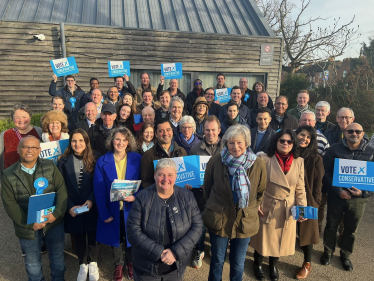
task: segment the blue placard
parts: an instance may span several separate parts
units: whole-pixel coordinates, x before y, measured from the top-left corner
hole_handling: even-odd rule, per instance
[[[41,148],[41,152],[39,156],[41,158],[53,160],[56,165],[57,165],[57,163],[58,157],[64,153],[69,144],[69,140],[67,138],[66,140],[54,141],[40,144]]]
[[[353,186],[361,190],[374,191],[374,163],[370,162],[354,160],[336,158],[334,163],[333,186],[345,188],[350,188]]]
[[[130,77],[130,62],[128,61],[108,61],[108,67],[109,77],[115,77],[122,76],[125,74]]]
[[[216,89],[214,90],[215,94],[215,100],[219,100],[221,104],[222,103],[229,102],[231,99],[230,93],[232,88],[224,88],[220,89]]]
[[[206,166],[211,157],[212,156],[196,156],[199,158],[200,178],[200,185],[202,186],[204,183],[205,172]],[[198,187],[197,185],[196,187]]]
[[[136,125],[142,123],[143,121],[142,115],[140,114],[135,114],[133,115],[134,119],[134,122]]]
[[[175,184],[184,187],[185,184],[189,184],[193,187],[200,187],[200,173],[199,160],[199,156],[194,155],[192,156],[179,157],[171,158],[175,163],[177,167],[177,178]],[[154,163],[154,168],[155,168],[158,161],[159,160],[155,160]]]
[[[165,64],[161,64],[161,76],[162,74],[165,78],[166,79],[182,79],[183,75],[182,74],[182,63],[169,63]]]
[[[64,58],[53,60],[51,60],[50,63],[52,67],[53,73],[58,77],[74,74],[79,72],[75,59],[75,57],[66,57],[68,58]]]

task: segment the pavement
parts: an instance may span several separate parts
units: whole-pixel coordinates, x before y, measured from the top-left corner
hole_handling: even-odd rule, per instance
[[[341,265],[339,257],[339,248],[337,248],[332,260],[331,266],[320,266],[319,259],[323,252],[322,237],[319,244],[314,246],[314,251],[312,257],[312,271],[307,280],[334,280],[339,281],[352,280],[359,281],[374,280],[374,197],[372,197],[367,205],[366,210],[357,234],[354,252],[351,259],[355,269],[351,272],[344,271]],[[5,212],[1,200],[0,203],[0,281],[12,281],[27,280],[24,263],[21,253],[19,242],[14,233],[14,229],[10,219]],[[301,250],[297,244],[294,256],[281,257],[278,266],[280,274],[280,280],[294,280],[295,273],[302,264],[303,260],[303,255]],[[102,245],[100,250],[98,264],[100,271],[100,280],[105,281],[111,281],[114,268],[110,247]],[[187,267],[184,280],[191,281],[208,280],[210,258],[209,253],[210,246],[208,236],[206,236],[206,244],[205,257],[203,261],[203,266],[199,269],[195,269],[190,266]],[[77,256],[72,251],[70,236],[66,234],[65,247],[66,281],[72,281],[76,279],[79,268]],[[249,247],[247,253],[245,264],[245,269],[243,280],[255,280],[253,273],[253,249]],[[49,267],[48,254],[42,255],[44,275],[47,281],[51,280]],[[227,257],[224,267],[222,279],[224,281],[229,280],[229,265]],[[270,280],[268,276],[268,259],[264,258],[264,271],[266,276],[266,280]]]

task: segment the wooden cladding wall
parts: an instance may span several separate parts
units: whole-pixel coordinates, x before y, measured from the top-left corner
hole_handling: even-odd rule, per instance
[[[77,83],[86,93],[89,89],[89,79],[96,76],[100,81],[100,88],[105,92],[113,83],[113,79],[108,77],[107,60],[129,60],[132,69],[147,70],[160,70],[160,63],[175,62],[182,62],[184,71],[205,72],[246,73],[267,73],[267,83],[266,87],[270,95],[274,96],[278,93],[281,61],[281,38],[232,36],[226,35],[140,30],[92,26],[72,25],[65,24],[65,29],[67,56],[75,56],[80,73],[76,74]],[[59,24],[52,24],[9,22],[0,22],[0,118],[8,117],[12,106],[18,102],[28,103],[35,112],[46,111],[50,109],[50,102],[51,98],[48,93],[49,84],[52,79],[52,72],[49,60],[61,57],[61,48],[59,40],[60,30]],[[274,44],[274,61],[272,66],[260,66],[260,46],[264,43]],[[47,38],[43,41],[37,41],[33,39],[33,35],[43,33]],[[63,85],[62,78],[59,78],[58,89]]]

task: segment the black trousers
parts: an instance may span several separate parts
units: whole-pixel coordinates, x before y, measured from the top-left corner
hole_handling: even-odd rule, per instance
[[[122,266],[124,265],[123,256],[123,251],[125,251],[125,263],[128,264],[132,262],[131,247],[127,247],[126,236],[126,230],[124,220],[124,214],[122,209],[120,212],[120,246],[118,247],[111,247],[112,249],[113,257],[115,266],[119,266],[118,265]]]
[[[73,238],[75,242],[75,246],[77,254],[79,260],[79,264],[88,264],[91,262],[97,262],[99,247],[98,241],[97,243],[96,241],[96,231],[86,232],[82,234],[72,234]],[[87,249],[87,243],[88,245],[88,252]]]
[[[178,276],[177,271],[178,270],[175,270],[169,273],[159,276],[154,277],[148,274],[142,273],[137,272],[135,268],[134,269],[134,281],[182,281],[183,279],[183,275]]]
[[[327,218],[326,227],[324,233],[324,249],[330,254],[335,251],[336,239],[336,232],[344,214],[344,230],[342,235],[340,256],[343,258],[349,258],[353,251],[356,233],[364,212],[368,198],[354,198],[347,200],[341,198],[334,194],[329,194],[327,204]]]

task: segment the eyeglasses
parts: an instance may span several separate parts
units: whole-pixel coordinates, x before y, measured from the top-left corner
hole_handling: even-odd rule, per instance
[[[277,102],[276,105],[279,105],[284,106],[288,104],[284,103]]]
[[[66,80],[66,82],[74,82],[76,80]]]
[[[195,85],[201,85],[203,83],[201,82],[196,82]]]
[[[294,141],[292,140],[279,139],[278,142],[279,140],[280,144],[284,144],[287,143],[289,145],[293,144]]]
[[[350,116],[338,116],[338,119],[344,120],[343,119],[349,120],[353,118]]]
[[[212,93],[205,93],[206,96],[214,96],[216,94]]]
[[[21,150],[26,151],[30,150],[34,152],[38,150],[39,150],[40,147],[26,147],[22,146],[21,148],[20,146]]]
[[[359,135],[364,131],[360,130],[356,130],[350,129],[348,130],[344,130],[349,134],[351,134],[356,133],[358,135]]]
[[[189,126],[182,126],[181,128],[185,130],[189,129],[187,130],[190,130],[194,128],[190,126]]]
[[[239,83],[249,83],[246,81],[239,81]]]

